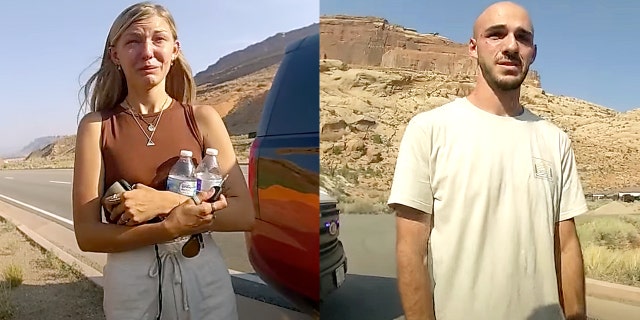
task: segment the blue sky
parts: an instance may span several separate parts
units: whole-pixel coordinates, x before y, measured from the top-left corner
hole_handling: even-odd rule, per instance
[[[549,93],[577,97],[619,111],[626,111],[640,107],[640,103],[637,93],[640,86],[640,65],[637,60],[639,50],[638,35],[640,28],[640,2],[624,0],[600,1],[591,0],[573,1],[529,0],[531,1],[514,1],[524,6],[529,12],[535,28],[535,41],[538,47],[538,55],[532,69],[539,71],[543,88]],[[320,14],[341,14],[384,17],[391,23],[415,29],[421,33],[436,32],[454,41],[467,44],[471,35],[473,22],[486,7],[497,1],[469,0],[449,0],[445,1],[407,0],[320,0]]]
[[[21,148],[37,137],[52,135],[75,134],[79,107],[78,93],[82,82],[86,81],[97,65],[92,63],[101,55],[109,28],[119,13],[128,6],[139,1],[108,0],[96,1],[62,0],[52,1],[24,0],[4,3],[0,12],[0,27],[3,31],[2,46],[0,54],[0,92],[3,102],[0,120],[0,154]],[[155,1],[164,5],[171,11],[177,24],[181,46],[195,74],[202,71],[225,55],[262,40],[279,32],[285,32],[319,22],[319,0],[192,0],[186,1]]]

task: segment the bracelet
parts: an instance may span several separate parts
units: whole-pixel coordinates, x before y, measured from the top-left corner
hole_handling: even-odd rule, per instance
[[[193,195],[192,197],[191,195],[191,198],[194,202],[196,205],[200,205],[202,201],[200,199],[197,195]]]

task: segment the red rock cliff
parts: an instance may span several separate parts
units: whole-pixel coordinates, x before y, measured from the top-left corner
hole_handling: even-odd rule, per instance
[[[328,59],[337,59],[349,64],[369,66],[378,66],[396,68],[406,68],[421,71],[430,71],[444,74],[455,75],[474,76],[477,71],[476,61],[468,55],[467,45],[454,42],[437,34],[421,34],[411,29],[391,24],[385,19],[373,17],[340,16],[321,16],[320,21],[321,58]],[[530,70],[525,82],[536,87],[540,87],[540,78],[536,71]]]

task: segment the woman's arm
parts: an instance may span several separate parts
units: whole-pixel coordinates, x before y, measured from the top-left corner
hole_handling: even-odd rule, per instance
[[[222,175],[230,174],[225,183],[224,192],[228,205],[225,209],[215,211],[216,218],[212,225],[212,231],[251,231],[255,218],[255,212],[247,185],[240,167],[237,162],[236,155],[232,143],[225,125],[217,111],[213,107],[206,105],[193,106],[197,124],[204,139],[205,148],[214,148],[218,150],[218,161]]]
[[[158,216],[165,217],[176,207],[189,198],[189,197],[169,191],[161,190],[157,190],[142,184],[137,183],[132,190],[123,192],[117,195],[116,200],[109,199],[111,197],[102,197],[102,203],[110,217],[110,221],[118,221],[118,224],[125,224],[129,226],[139,225],[153,219]]]
[[[104,166],[100,149],[101,133],[101,117],[99,113],[90,113],[84,117],[79,125],[76,140],[76,149],[74,169],[72,197],[74,228],[77,242],[81,250],[95,252],[113,252],[126,251],[153,244],[170,240],[176,237],[183,230],[178,230],[176,225],[166,220],[160,223],[146,224],[133,227],[101,223],[101,200],[103,192],[103,186]]]

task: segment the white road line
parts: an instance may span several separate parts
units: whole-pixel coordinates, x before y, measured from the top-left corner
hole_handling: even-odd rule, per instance
[[[70,225],[73,226],[73,221],[70,220],[59,216],[39,208],[33,206],[12,198],[8,197],[4,195],[0,194],[0,198],[2,198],[26,207],[33,210],[52,218]]]
[[[232,269],[228,269],[229,273],[233,276],[246,280],[266,285],[266,283],[256,275],[246,273],[238,271]]]
[[[5,177],[5,179],[12,180],[14,180],[14,177]]]
[[[73,226],[73,221],[56,215],[47,211],[33,206],[7,196],[0,194],[0,198],[4,199],[9,201],[23,206],[55,219],[57,220]],[[230,275],[249,281],[255,282],[261,284],[265,285],[267,284],[261,280],[258,276],[235,270],[231,269],[228,269]]]
[[[49,181],[50,183],[65,184],[71,184],[71,182],[61,181]]]

